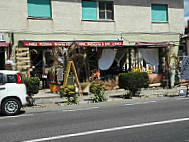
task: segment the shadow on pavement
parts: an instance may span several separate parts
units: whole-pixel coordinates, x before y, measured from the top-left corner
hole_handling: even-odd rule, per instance
[[[21,110],[19,114],[18,114],[15,116],[21,115],[25,113],[25,111]],[[6,115],[4,115],[1,111],[0,113],[0,117],[6,117]],[[7,115],[7,117],[8,117],[8,116]]]

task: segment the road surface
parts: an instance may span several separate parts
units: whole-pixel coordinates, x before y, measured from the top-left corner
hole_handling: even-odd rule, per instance
[[[110,102],[98,104],[93,104],[63,107],[54,108],[53,110],[45,111],[36,111],[26,110],[26,112],[17,116],[11,117],[0,116],[0,142],[45,142],[43,141],[52,142],[75,142],[73,141],[82,142],[189,142],[189,98],[177,98],[155,99],[147,99],[126,101]]]

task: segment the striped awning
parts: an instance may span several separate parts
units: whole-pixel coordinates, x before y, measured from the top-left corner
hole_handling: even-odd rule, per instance
[[[0,42],[0,47],[9,47],[9,43],[5,42]]]

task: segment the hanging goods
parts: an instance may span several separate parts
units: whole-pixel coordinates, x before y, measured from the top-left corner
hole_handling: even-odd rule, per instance
[[[120,66],[120,62],[126,53],[126,50],[124,49],[117,49],[117,51],[115,59],[117,63],[118,66]]]
[[[159,62],[159,54],[158,49],[146,49],[140,48],[138,49],[139,51],[142,55],[142,56],[146,62],[156,67],[156,70],[158,70]]]
[[[103,49],[102,54],[99,60],[98,61],[98,65],[101,71],[102,70],[108,70],[111,66],[112,65],[115,58],[116,54],[117,51],[113,49]]]

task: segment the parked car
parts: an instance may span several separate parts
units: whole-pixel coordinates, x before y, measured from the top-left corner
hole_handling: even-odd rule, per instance
[[[17,71],[0,70],[0,111],[2,111],[4,115],[6,115],[10,116],[18,114],[20,111],[21,107],[27,105],[29,101],[29,97],[26,92],[26,87],[22,80],[21,74]]]

